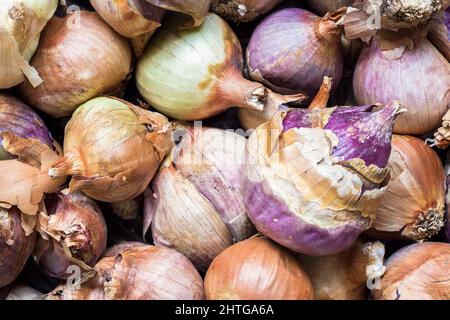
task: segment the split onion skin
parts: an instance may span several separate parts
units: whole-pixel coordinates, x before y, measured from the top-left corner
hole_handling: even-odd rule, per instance
[[[77,107],[87,101],[100,95],[113,94],[120,90],[130,71],[132,60],[132,54],[130,46],[126,39],[119,35],[110,27],[94,12],[81,11],[77,13],[73,13],[63,18],[53,17],[43,31],[38,49],[31,62],[44,80],[42,84],[35,88],[26,80],[19,89],[21,95],[29,104],[56,118],[70,116]],[[75,24],[78,18],[80,24]]]
[[[224,250],[212,263],[205,276],[205,291],[207,300],[310,300],[314,298],[312,285],[307,275],[303,270],[296,258],[282,248],[265,237],[256,237],[238,243]]]
[[[444,224],[445,202],[445,173],[441,161],[436,153],[420,139],[410,136],[394,135],[392,141],[392,151],[388,165],[391,172],[391,179],[387,191],[381,200],[373,227],[375,230],[383,232],[383,239],[396,239],[402,237],[414,240],[425,240],[438,233]]]
[[[16,279],[24,267],[35,246],[36,234],[34,231],[30,236],[26,236],[21,224],[21,214],[16,208],[6,209],[0,208],[0,287],[6,286]]]
[[[399,117],[394,128],[394,133],[417,135],[430,133],[440,126],[442,117],[450,106],[450,64],[426,38],[416,40],[413,49],[406,48],[401,57],[397,59],[388,59],[380,49],[378,40],[374,38],[370,44],[364,48],[359,58],[354,74],[353,83],[356,101],[360,104],[380,103],[385,104],[397,99],[408,111]]]
[[[450,260],[450,244],[435,242],[426,242],[411,245],[401,249],[390,257],[386,263],[387,270],[385,274],[381,279],[381,287],[377,289],[372,290],[372,295],[375,300],[450,300],[450,283],[448,275]]]
[[[211,6],[211,11],[216,13],[224,18],[232,21],[237,23],[244,22],[249,22],[254,20],[260,16],[265,14],[273,9],[281,0],[213,0]]]

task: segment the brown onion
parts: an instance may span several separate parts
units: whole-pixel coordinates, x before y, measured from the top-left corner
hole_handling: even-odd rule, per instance
[[[49,175],[53,177],[73,175],[70,185],[71,191],[81,190],[89,196],[97,200],[108,202],[116,202],[135,198],[144,191],[162,161],[171,148],[171,126],[165,117],[157,113],[150,112],[119,99],[103,97],[94,99],[80,106],[74,113],[65,130],[64,149],[64,155],[49,171]]]
[[[381,287],[377,289],[372,290],[372,296],[377,300],[450,300],[450,283],[449,276],[450,254],[450,244],[435,242],[428,242],[414,244],[404,248],[393,254],[386,262],[387,271],[381,279]]]
[[[419,39],[411,40],[408,35],[400,41],[389,37],[397,37],[401,34],[389,34],[379,39],[373,38],[371,44],[363,49],[356,67],[354,75],[354,90],[356,99],[359,104],[379,103],[384,104],[396,99],[409,111],[399,117],[394,128],[394,133],[405,134],[426,134],[438,128],[442,117],[450,106],[450,64],[426,38],[420,35]]]
[[[151,4],[144,0],[90,0],[91,4],[99,15],[117,32],[125,37],[130,38],[134,51],[137,56],[141,55],[148,41],[153,33],[161,24],[164,14],[164,10]]]
[[[48,274],[53,277],[64,278],[68,277],[67,268],[72,265],[77,265],[88,271],[93,267],[104,251],[106,247],[107,233],[107,228],[101,211],[98,205],[82,193],[77,192],[68,194],[56,194],[46,200],[47,213],[41,213],[39,217],[38,231],[41,235],[37,243],[34,255],[35,259],[40,267]]]
[[[79,300],[83,299],[116,300],[200,300],[204,299],[203,281],[200,275],[189,261],[182,255],[173,250],[146,245],[126,249],[114,256],[106,257],[99,261],[95,268],[98,274],[91,280],[81,285],[80,289],[71,289],[67,287],[59,287],[49,295],[48,299],[66,300],[70,299]]]
[[[16,208],[6,209],[0,207],[0,287],[6,286],[16,279],[19,274],[22,270],[28,258],[32,252],[35,244],[36,235],[33,233],[27,237],[21,225],[21,214]]]
[[[212,0],[211,11],[214,12],[223,17],[238,23],[241,22],[248,22],[254,20],[260,16],[265,14],[274,8],[274,7],[283,0]]]
[[[128,42],[107,25],[96,13],[83,11],[70,14],[64,18],[53,17],[43,32],[39,46],[30,64],[38,71],[44,82],[34,89],[27,80],[20,87],[20,91],[25,100],[33,106],[55,117],[69,116],[79,105],[100,95],[115,93],[120,87],[130,71],[132,54]]]
[[[366,300],[367,296],[366,289],[378,281],[377,279],[382,276],[386,269],[383,264],[385,251],[382,242],[366,243],[357,242],[350,248],[340,253],[334,255],[317,257],[312,256],[298,255],[300,261],[302,266],[311,279],[314,289],[316,300]]]
[[[313,299],[313,290],[310,280],[295,257],[273,242],[264,237],[256,237],[238,243],[224,250],[212,263],[205,277],[205,287],[207,300],[306,300]]]
[[[410,136],[394,135],[392,141],[392,151],[387,167],[390,168],[391,179],[388,185],[387,192],[383,195],[373,226],[375,230],[383,232],[383,238],[397,239],[399,236],[415,240],[424,240],[438,233],[444,224],[445,199],[445,172],[438,155],[420,139]]]

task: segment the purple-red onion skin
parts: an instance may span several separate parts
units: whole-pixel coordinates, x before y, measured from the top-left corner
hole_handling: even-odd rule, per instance
[[[273,13],[261,22],[252,35],[247,51],[247,62],[252,80],[262,81],[272,89],[280,93],[306,92],[312,97],[320,87],[324,76],[333,77],[334,88],[340,83],[343,71],[343,49],[341,45],[339,33],[331,34],[326,39],[318,33],[321,18],[306,10],[295,8],[289,8]]]
[[[413,49],[406,49],[400,59],[392,60],[385,57],[380,48],[377,40],[373,39],[371,43],[363,49],[355,70],[353,83],[356,100],[360,104],[367,104],[380,103],[384,105],[394,100],[398,100],[408,111],[399,117],[394,128],[394,133],[403,134],[425,134],[431,132],[440,126],[442,117],[450,106],[450,64],[428,40],[424,38],[416,41]]]

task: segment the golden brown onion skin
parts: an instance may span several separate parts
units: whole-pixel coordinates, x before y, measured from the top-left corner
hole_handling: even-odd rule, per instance
[[[20,87],[20,93],[28,103],[54,117],[70,116],[79,105],[97,96],[116,93],[131,70],[132,54],[130,46],[126,39],[119,35],[100,18],[96,13],[83,11],[68,15],[64,18],[53,17],[43,31],[40,43],[35,55],[31,61],[31,65],[37,70],[44,81],[40,86],[33,88],[29,82],[25,81]]]
[[[450,300],[450,280],[449,276],[450,264],[450,244],[435,242],[427,242],[414,244],[404,248],[395,253],[386,262],[387,271],[381,279],[380,288],[371,291],[374,299],[379,300]]]
[[[205,292],[208,300],[306,300],[313,299],[313,290],[311,282],[295,257],[273,242],[265,237],[256,237],[238,243],[224,250],[212,263],[205,277]]]
[[[421,240],[426,239],[438,233],[444,224],[445,199],[445,174],[443,166],[438,156],[423,140],[410,136],[394,135],[392,141],[392,150],[388,165],[391,173],[391,178],[387,191],[383,196],[382,200],[377,212],[373,227],[378,231],[383,232],[382,238],[393,239],[400,238],[400,236],[415,240]]]
[[[15,280],[24,267],[27,260],[33,250],[35,243],[36,234],[34,233],[27,237],[21,225],[21,216],[18,210],[14,208],[7,209],[0,208],[0,287],[6,286]]]

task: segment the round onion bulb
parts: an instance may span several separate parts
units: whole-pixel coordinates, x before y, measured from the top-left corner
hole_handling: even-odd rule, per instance
[[[211,7],[211,11],[221,16],[226,19],[233,21],[237,23],[244,22],[249,22],[254,20],[260,16],[265,14],[273,9],[276,5],[283,0],[212,0]]]
[[[313,289],[309,278],[295,257],[270,240],[264,237],[256,237],[238,243],[226,249],[216,257],[207,272],[205,278],[205,291],[207,300],[308,300],[313,299]]]
[[[49,171],[50,177],[57,177],[71,175],[70,190],[74,191],[78,190],[82,191],[92,198],[103,202],[117,202],[135,198],[145,190],[160,164],[170,150],[172,145],[171,126],[165,117],[157,113],[148,111],[116,98],[103,97],[93,99],[79,107],[74,113],[65,130],[64,147],[64,155]]]
[[[65,18],[53,17],[44,30],[37,50],[31,61],[31,65],[38,71],[44,82],[35,89],[27,80],[22,84],[19,91],[25,100],[31,105],[54,117],[70,116],[75,109],[81,104],[100,95],[113,94],[120,90],[130,71],[132,55],[129,43],[111,28],[94,12],[80,11],[69,14]]]

